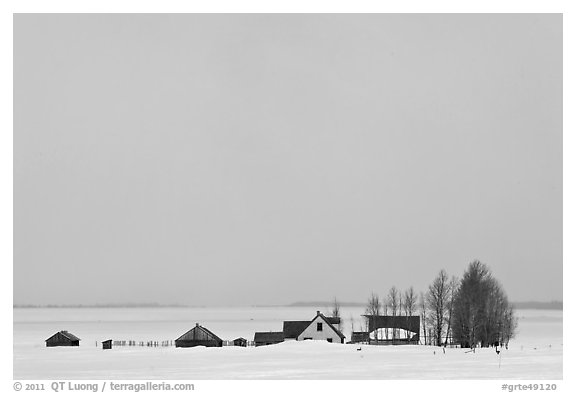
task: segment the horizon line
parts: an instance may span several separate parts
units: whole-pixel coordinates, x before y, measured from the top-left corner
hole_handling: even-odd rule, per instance
[[[112,303],[64,304],[23,304],[13,303],[13,309],[18,308],[208,308],[213,307],[217,308],[226,307],[311,307],[316,306],[323,307],[332,306],[335,301],[325,301],[318,300],[314,301],[297,301],[285,304],[260,304],[238,305],[198,305],[190,304],[143,302]],[[528,308],[525,306],[555,306],[554,309],[563,309],[563,300],[551,300],[547,301],[535,300],[529,300],[527,301],[512,301],[509,303],[518,308]],[[363,307],[367,302],[349,301],[338,301],[339,307]]]

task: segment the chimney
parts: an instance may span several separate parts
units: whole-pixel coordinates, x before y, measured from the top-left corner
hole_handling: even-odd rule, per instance
[[[317,316],[320,315],[320,311],[317,311]]]
[[[196,327],[200,326],[199,325],[199,323],[196,323]]]

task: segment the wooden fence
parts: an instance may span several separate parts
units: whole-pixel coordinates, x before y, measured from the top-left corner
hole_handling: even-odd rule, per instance
[[[121,346],[125,346],[132,347],[130,346],[139,347],[171,347],[175,346],[174,340],[168,340],[154,341],[156,340],[148,341],[126,340],[113,340],[113,347]],[[234,346],[234,340],[223,340],[222,346]],[[250,347],[255,346],[254,341],[247,341],[245,346]],[[96,346],[98,347],[102,344],[96,340]]]
[[[147,341],[125,340],[113,340],[113,346],[129,346],[152,347],[167,347],[174,346],[174,340],[151,341]]]

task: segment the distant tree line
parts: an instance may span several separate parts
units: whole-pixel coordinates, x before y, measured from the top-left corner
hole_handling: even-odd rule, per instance
[[[486,347],[496,345],[507,345],[514,336],[517,328],[517,318],[502,286],[492,275],[489,268],[476,259],[469,265],[462,278],[450,277],[443,268],[425,291],[417,295],[412,287],[403,292],[393,286],[383,300],[375,293],[371,294],[366,307],[366,331],[370,318],[376,318],[381,315],[404,316],[420,315],[421,333],[420,340],[426,345],[446,346],[450,344],[456,344],[465,348]],[[375,339],[399,339],[399,329],[384,329],[384,337],[380,337],[380,331],[375,332]]]

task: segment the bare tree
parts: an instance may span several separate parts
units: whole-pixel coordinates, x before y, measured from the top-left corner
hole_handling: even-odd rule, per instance
[[[412,316],[416,308],[417,299],[417,295],[416,295],[414,290],[413,287],[411,287],[405,291],[404,296],[404,300],[403,304],[404,310],[406,316]]]
[[[380,313],[382,307],[380,301],[379,297],[376,293],[372,292],[367,304],[366,313],[367,317],[373,322],[373,326],[375,326],[376,321],[381,314]],[[375,329],[375,339],[378,340],[379,336],[378,329]],[[367,332],[369,329],[367,326]]]
[[[505,311],[504,316],[502,323],[502,343],[508,350],[508,346],[510,339],[514,338],[515,336],[518,324],[518,320],[515,314],[513,307],[509,306]]]
[[[444,329],[447,311],[447,306],[449,295],[449,279],[446,271],[442,269],[429,287],[426,299],[432,315],[432,319],[431,319],[435,345],[440,346],[442,345],[442,334]]]
[[[350,321],[351,331],[350,338],[352,339],[355,330],[354,329],[354,319],[352,315],[350,315]]]
[[[404,300],[403,305],[404,309],[404,313],[407,318],[407,320],[412,316],[416,308],[417,298],[417,297],[414,291],[413,287],[411,287],[405,291],[404,296]],[[406,332],[406,336],[408,339],[408,332]]]
[[[398,308],[399,310],[399,305],[398,301],[400,296],[399,297],[399,292],[395,286],[394,286],[389,290],[388,297],[388,302],[392,316],[397,316]],[[392,338],[394,341],[397,337],[397,329],[393,327],[392,332]]]
[[[516,328],[516,322],[513,309],[509,303],[506,295],[500,284],[492,275],[489,268],[479,261],[476,260],[470,263],[461,280],[458,289],[455,293],[451,325],[454,338],[463,347],[469,347],[473,348],[478,345],[485,347],[498,344],[502,342],[507,343],[514,335]]]
[[[337,318],[338,329],[343,332],[344,326],[344,321],[341,317],[340,304],[336,297],[335,297],[333,301],[333,303],[331,313],[332,317],[336,319]]]
[[[487,294],[487,289],[485,282],[489,281],[491,277],[489,269],[478,261],[474,261],[469,265],[462,278],[460,284],[455,300],[452,327],[453,334],[462,347],[469,348],[474,348],[476,344],[480,326],[480,322],[483,318],[484,308],[484,304]]]
[[[402,293],[399,289],[398,294],[398,316],[400,316],[402,315],[403,307],[402,300],[403,298]],[[398,337],[399,335],[400,331],[399,333],[398,331]]]
[[[424,338],[424,345],[428,345],[427,334],[427,324],[426,326],[427,318],[427,308],[425,296],[423,292],[421,292],[420,295],[420,300],[419,304],[421,321],[422,321],[422,330]]]
[[[332,313],[332,317],[339,318],[341,317],[340,310],[340,304],[337,299],[338,298],[334,298],[333,303],[332,310],[331,315]]]
[[[387,316],[388,316],[389,308],[387,300],[382,302],[382,307],[383,311],[382,315]],[[389,338],[389,332],[387,328],[385,328],[384,331],[385,339],[388,340]]]
[[[444,346],[447,346],[451,331],[452,316],[453,314],[455,296],[458,288],[459,283],[457,277],[453,276],[450,281],[449,284],[448,308],[448,316],[446,326],[447,326],[446,330],[446,334],[444,342]]]

